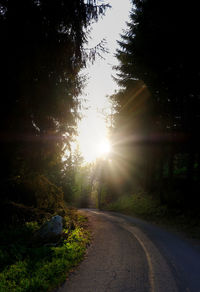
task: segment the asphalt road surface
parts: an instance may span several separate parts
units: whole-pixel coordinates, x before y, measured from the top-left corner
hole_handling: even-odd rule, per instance
[[[84,210],[83,212],[89,217],[89,221],[93,232],[93,240],[88,250],[86,257],[74,273],[72,273],[67,281],[56,291],[61,292],[129,292],[133,291],[138,292],[200,292],[200,251],[199,247],[163,229],[139,219],[112,212],[103,212],[95,210]]]

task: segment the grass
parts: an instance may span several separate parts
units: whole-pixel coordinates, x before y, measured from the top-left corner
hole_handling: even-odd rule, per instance
[[[19,227],[14,229],[4,230],[0,233],[0,292],[9,292],[13,291],[17,292],[50,291],[55,288],[65,280],[68,272],[78,264],[83,258],[88,244],[90,240],[90,235],[86,227],[86,218],[81,215],[73,213],[73,219],[69,215],[65,220],[65,227],[62,239],[58,246],[53,246],[33,245],[31,239],[34,233],[40,226],[35,222],[26,223],[23,227]],[[69,220],[71,220],[70,225]]]
[[[188,237],[193,238],[200,239],[200,218],[196,218],[185,214],[179,210],[175,209],[171,209],[165,205],[161,205],[159,201],[154,197],[150,195],[143,192],[141,192],[134,194],[126,194],[118,198],[115,202],[109,204],[104,208],[107,210],[119,212],[123,213],[127,215],[135,216],[160,225],[171,228],[172,230],[184,233]]]

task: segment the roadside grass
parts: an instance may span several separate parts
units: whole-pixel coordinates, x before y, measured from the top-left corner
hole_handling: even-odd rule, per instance
[[[69,216],[65,217],[65,223],[63,236],[58,246],[47,246],[35,244],[32,243],[32,237],[34,233],[39,227],[38,222],[31,222],[27,223],[23,226],[13,229],[5,229],[0,232],[0,292],[9,292],[13,291],[18,292],[51,291],[65,280],[69,271],[75,267],[83,258],[87,247],[90,241],[90,234],[87,228],[87,219],[83,216],[74,211]]]
[[[196,239],[200,239],[200,218],[194,217],[190,215],[186,215],[178,209],[172,209],[160,203],[158,199],[142,191],[134,194],[125,194],[117,199],[115,202],[109,204],[104,207],[105,210],[120,212],[129,215],[135,216],[139,218],[144,219],[153,223],[161,225],[168,227],[174,231],[182,232],[188,237]]]

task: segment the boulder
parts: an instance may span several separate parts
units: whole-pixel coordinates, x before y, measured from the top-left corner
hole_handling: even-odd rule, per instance
[[[63,219],[61,216],[57,215],[53,217],[43,225],[41,227],[35,234],[34,239],[37,241],[41,241],[47,243],[54,242],[58,240],[62,234],[63,226]]]

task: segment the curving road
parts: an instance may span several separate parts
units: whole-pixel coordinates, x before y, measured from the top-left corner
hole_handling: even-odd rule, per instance
[[[112,212],[103,212],[95,210],[84,210],[83,212],[89,217],[89,221],[93,232],[93,242],[89,248],[85,259],[76,271],[70,275],[69,279],[56,291],[61,292],[107,292],[111,291],[118,292],[200,292],[200,251],[199,246],[195,246],[173,234],[163,229],[139,219]]]

